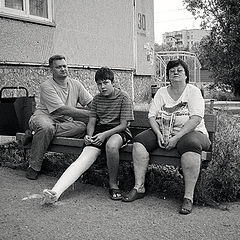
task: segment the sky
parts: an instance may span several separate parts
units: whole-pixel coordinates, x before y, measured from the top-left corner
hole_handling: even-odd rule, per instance
[[[186,10],[182,2],[182,0],[154,0],[154,20],[155,42],[161,44],[162,42],[162,34],[166,32],[176,31],[186,29],[200,29],[200,22],[199,20],[195,20],[191,13]]]

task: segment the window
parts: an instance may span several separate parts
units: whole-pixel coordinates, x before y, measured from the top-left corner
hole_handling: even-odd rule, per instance
[[[177,38],[181,39],[182,38],[182,34],[177,34],[176,33],[175,38]]]
[[[12,18],[18,19],[35,22],[46,23],[52,23],[53,21],[53,15],[52,10],[53,12],[52,3],[53,5],[53,0],[0,0],[0,15]]]

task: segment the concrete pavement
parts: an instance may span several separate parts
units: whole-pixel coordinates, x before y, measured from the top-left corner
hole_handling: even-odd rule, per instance
[[[40,205],[40,199],[35,199],[21,200],[34,194],[39,194],[45,188],[51,187],[56,182],[56,178],[43,175],[36,181],[27,180],[23,171],[0,167],[0,184],[1,188],[0,205],[0,239],[2,240],[53,239],[84,239],[169,239],[192,240],[196,239],[201,240],[235,240],[240,239],[240,203],[233,203],[229,205],[229,211],[224,211],[207,207],[195,206],[192,214],[185,216],[178,214],[178,209],[180,205],[180,201],[167,199],[165,200],[152,196],[148,196],[133,203],[125,203],[108,199],[107,190],[102,188],[86,184],[77,183],[74,190],[70,187],[56,205],[48,207]]]

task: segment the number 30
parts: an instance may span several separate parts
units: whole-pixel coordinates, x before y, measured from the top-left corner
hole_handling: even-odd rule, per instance
[[[146,19],[145,14],[139,13],[138,14],[138,28],[145,31],[146,29]]]

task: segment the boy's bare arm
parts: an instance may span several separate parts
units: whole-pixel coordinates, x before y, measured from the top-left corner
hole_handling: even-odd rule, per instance
[[[96,123],[96,118],[90,117],[87,125],[87,135],[91,136],[91,138],[93,134],[95,129]]]
[[[87,133],[84,138],[85,143],[86,145],[90,145],[93,142],[92,137],[93,134],[95,129],[96,122],[96,118],[92,118],[92,116],[89,120],[88,124],[87,125]]]

